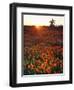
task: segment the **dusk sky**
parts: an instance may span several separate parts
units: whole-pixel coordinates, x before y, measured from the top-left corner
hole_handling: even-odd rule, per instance
[[[28,25],[33,26],[31,25],[40,26],[49,26],[50,25],[49,20],[50,22],[53,18],[55,21],[55,25],[64,25],[64,16],[50,16],[36,15],[24,15],[23,18],[23,23],[24,25]]]

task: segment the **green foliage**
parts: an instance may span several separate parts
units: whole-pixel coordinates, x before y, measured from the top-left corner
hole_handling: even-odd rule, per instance
[[[54,72],[61,71],[61,67],[59,66],[54,67],[52,68],[52,72]]]
[[[35,52],[35,59],[39,59],[40,57],[40,56],[39,52]]]

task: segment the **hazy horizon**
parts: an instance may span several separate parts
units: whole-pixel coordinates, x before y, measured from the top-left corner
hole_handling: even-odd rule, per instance
[[[49,27],[51,25],[39,25],[39,27]],[[35,25],[23,25],[26,26],[37,26]],[[64,26],[62,25],[53,25],[56,26]]]

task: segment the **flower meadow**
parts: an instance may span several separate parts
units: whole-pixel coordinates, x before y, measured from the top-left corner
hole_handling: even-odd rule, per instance
[[[24,59],[22,64],[23,72],[24,75],[42,74],[58,74],[63,73],[63,28],[61,27],[51,27],[53,28],[49,27],[42,27],[41,26],[39,31],[38,29],[40,28],[35,28],[34,26],[24,26],[24,50],[23,48],[24,54]]]

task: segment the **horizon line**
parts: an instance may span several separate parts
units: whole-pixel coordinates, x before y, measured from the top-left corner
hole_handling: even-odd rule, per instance
[[[25,26],[38,26],[36,25],[22,25]],[[50,25],[37,25],[40,26],[52,26]],[[62,25],[52,25],[55,26],[64,26]]]

